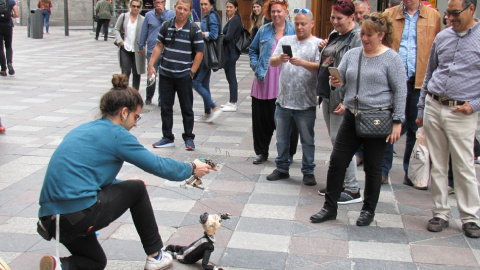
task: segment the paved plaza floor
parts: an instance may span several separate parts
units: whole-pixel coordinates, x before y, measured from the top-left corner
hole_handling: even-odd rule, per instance
[[[260,166],[251,164],[254,156],[252,135],[250,91],[253,75],[248,63],[248,56],[242,56],[236,65],[239,84],[238,112],[223,112],[214,123],[194,123],[196,152],[185,152],[181,135],[183,129],[178,101],[174,108],[174,131],[176,139],[174,148],[155,149],[150,145],[162,137],[160,112],[156,102],[143,108],[139,125],[131,131],[146,148],[157,155],[190,162],[196,158],[210,158],[219,164],[220,170],[204,177],[205,190],[181,187],[182,182],[170,182],[154,176],[126,163],[118,176],[119,180],[135,176],[146,180],[159,230],[165,244],[187,245],[202,236],[203,230],[198,221],[201,213],[229,213],[233,216],[217,231],[215,249],[210,262],[229,269],[478,269],[480,260],[480,240],[466,238],[462,232],[454,195],[449,196],[453,219],[449,227],[439,234],[426,231],[426,223],[431,217],[432,204],[430,191],[420,191],[404,185],[402,163],[405,138],[395,145],[396,155],[390,177],[390,183],[382,187],[374,223],[367,227],[356,227],[356,222],[362,203],[340,206],[337,220],[319,224],[310,224],[309,217],[321,209],[325,198],[317,194],[318,189],[325,187],[329,156],[332,148],[321,110],[317,110],[315,133],[315,175],[319,185],[311,187],[302,185],[301,162],[301,146],[298,147],[290,173],[291,179],[271,182],[264,178],[275,169],[276,144],[273,137],[268,161]],[[14,64],[16,76],[0,77],[0,116],[7,132],[0,135],[0,257],[13,269],[37,269],[40,258],[47,254],[55,255],[55,242],[46,242],[36,232],[39,193],[50,157],[65,135],[77,125],[99,118],[98,104],[103,93],[110,89],[112,74],[120,72],[117,57],[117,50],[112,41],[95,41],[93,32],[85,30],[70,30],[70,36],[65,37],[63,28],[51,26],[51,34],[41,39],[27,39],[26,27],[14,27]],[[99,239],[108,257],[107,269],[143,269],[146,256],[133,224],[131,216],[128,212],[99,233]],[[211,88],[213,100],[219,105],[228,102],[228,84],[222,71],[212,73]],[[196,117],[203,113],[203,101],[195,91],[194,108]],[[187,265],[174,261],[172,269],[201,269],[201,264]],[[358,166],[358,177],[363,193],[364,181],[363,166]],[[141,93],[145,97],[146,75],[142,78]],[[70,253],[62,246],[59,253],[64,257]]]

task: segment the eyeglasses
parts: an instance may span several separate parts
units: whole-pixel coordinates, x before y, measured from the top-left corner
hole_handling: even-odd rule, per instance
[[[153,3],[156,5],[161,5],[165,4],[165,1],[157,1]]]
[[[135,5],[131,5],[132,8],[136,8],[140,9],[141,8],[140,4],[139,6]]]
[[[461,13],[469,8],[471,6],[468,6],[460,11],[456,10],[457,11],[452,11],[446,10],[445,15],[448,16],[456,17],[460,16]]]
[[[130,111],[131,112],[135,114],[134,119],[135,123],[136,123],[141,120],[141,116],[134,112]]]
[[[381,19],[375,16],[365,15],[363,16],[364,20],[370,19],[371,21],[380,23],[381,25],[385,25],[384,24]]]
[[[294,10],[294,14],[296,14],[300,12],[302,13],[300,14],[308,14],[308,13],[310,10],[306,8],[298,9],[299,8],[295,9]]]

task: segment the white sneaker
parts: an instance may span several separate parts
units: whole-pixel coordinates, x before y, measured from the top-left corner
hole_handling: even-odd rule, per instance
[[[476,164],[480,164],[480,155],[479,157],[475,157],[474,159],[474,163]]]
[[[169,268],[172,264],[172,257],[169,253],[165,252],[162,252],[162,259],[160,260],[156,260],[155,258],[151,257],[147,257],[146,262],[144,269],[147,270],[160,270]]]
[[[60,261],[57,257],[48,255],[47,255],[43,257],[42,258],[40,262],[40,270],[62,270],[61,262]]]
[[[236,104],[228,103],[224,105],[221,109],[222,111],[227,112],[233,112],[237,111],[237,107]]]
[[[222,109],[216,108],[217,109],[210,114],[210,117],[209,117],[204,121],[210,123],[211,121],[212,123],[214,119],[215,119],[222,113]]]

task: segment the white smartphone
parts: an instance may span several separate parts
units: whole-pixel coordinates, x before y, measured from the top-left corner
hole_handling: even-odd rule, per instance
[[[334,67],[328,67],[328,68],[330,75],[334,77],[338,80],[339,80],[341,85],[345,85],[344,84],[343,80],[339,72],[338,68]]]

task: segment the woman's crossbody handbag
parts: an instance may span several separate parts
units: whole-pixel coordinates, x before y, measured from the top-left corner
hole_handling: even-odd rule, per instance
[[[389,136],[392,132],[393,126],[393,114],[391,108],[370,110],[366,111],[358,111],[358,96],[360,80],[360,74],[362,58],[362,50],[360,50],[360,54],[358,66],[357,85],[356,89],[355,102],[355,125],[356,133],[359,137],[372,138],[385,138]]]

